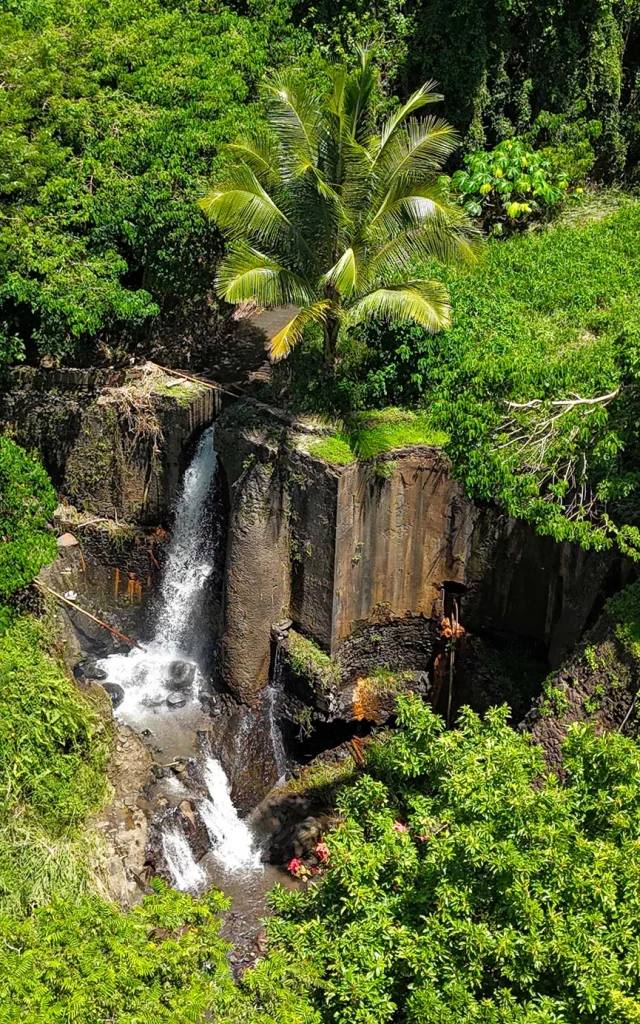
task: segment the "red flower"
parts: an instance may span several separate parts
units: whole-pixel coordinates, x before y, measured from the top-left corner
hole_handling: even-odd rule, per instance
[[[324,842],[320,841],[316,843],[315,852],[319,859],[322,864],[327,863],[329,859],[330,855],[329,848]]]
[[[404,833],[408,833],[408,827],[404,824],[396,820],[393,824],[393,830],[397,832]]]
[[[288,862],[287,868],[290,873],[295,876],[299,875],[303,867],[302,862],[298,858],[294,857]]]

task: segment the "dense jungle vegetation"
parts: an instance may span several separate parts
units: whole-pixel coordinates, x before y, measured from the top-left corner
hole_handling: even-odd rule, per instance
[[[230,273],[265,268],[248,257],[236,220],[205,217],[197,202],[221,182],[237,182],[237,153],[224,145],[247,135],[270,144],[265,75],[295,91],[304,80],[310,106],[325,99],[338,62],[357,68],[356,45],[371,47],[368,132],[415,113],[402,106],[432,77],[445,97],[433,110],[450,125],[447,145],[427,153],[413,198],[441,203],[449,220],[434,244],[402,250],[402,282],[429,281],[439,316],[427,322],[422,291],[411,285],[408,304],[371,305],[331,334],[330,359],[320,322],[309,316],[289,358],[276,367],[262,394],[290,408],[322,414],[335,427],[315,453],[339,464],[419,441],[443,445],[470,495],[492,500],[556,538],[640,555],[638,380],[640,361],[640,8],[637,0],[422,0],[325,3],[255,0],[224,5],[210,0],[0,0],[0,374],[18,364],[107,365],[149,356],[208,369],[231,309],[215,292],[227,232],[240,246]],[[91,818],[109,798],[110,708],[67,678],[54,619],[42,608],[30,614],[25,588],[56,552],[49,522],[57,497],[36,457],[0,437],[0,1024],[94,1024],[98,1021],[245,1024],[631,1024],[640,1020],[639,940],[640,757],[636,740],[579,727],[568,734],[562,779],[547,773],[539,750],[495,708],[483,721],[467,710],[451,730],[417,699],[400,701],[397,730],[372,742],[356,783],[343,788],[320,885],[273,893],[268,955],[239,981],[233,980],[218,930],[225,897],[215,891],[197,901],[158,884],[142,905],[126,915],[99,894],[94,874],[98,843]],[[624,599],[634,656],[640,632],[637,586]],[[447,258],[451,238],[478,250],[475,265]],[[355,278],[346,260],[327,282],[343,297]],[[281,298],[318,302],[288,285]],[[261,294],[229,290],[228,302]],[[346,103],[338,110],[343,141]]]

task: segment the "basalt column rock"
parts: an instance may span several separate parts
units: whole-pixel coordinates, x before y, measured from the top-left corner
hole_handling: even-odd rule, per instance
[[[225,411],[217,427],[217,445],[227,484],[229,513],[226,582],[223,597],[222,669],[226,681],[236,695],[250,702],[267,682],[272,651],[271,628],[285,618],[338,662],[344,684],[368,677],[377,668],[418,672],[428,670],[440,638],[439,623],[456,606],[465,631],[501,634],[532,646],[555,666],[600,611],[604,597],[625,583],[630,569],[617,552],[588,552],[538,536],[528,524],[505,517],[497,507],[475,505],[453,478],[442,450],[425,446],[410,446],[367,461],[338,466],[314,457],[314,436],[324,429],[311,421],[296,420],[247,398]]]
[[[216,439],[225,452],[224,467],[230,502],[230,521],[227,543],[221,660],[222,675],[234,694],[244,702],[251,703],[268,682],[271,652],[270,637],[271,623],[284,618],[290,601],[289,544],[289,498],[271,463],[242,461],[243,451],[238,445],[225,450],[224,439]]]
[[[153,364],[122,370],[38,369],[27,367],[12,370],[0,395],[0,429],[9,431],[22,446],[37,450],[60,496],[79,511],[140,526],[165,524],[192,446],[200,431],[214,419],[218,410],[218,393],[202,384],[168,375]]]

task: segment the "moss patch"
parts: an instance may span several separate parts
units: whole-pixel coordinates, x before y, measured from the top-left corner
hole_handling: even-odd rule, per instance
[[[396,449],[414,445],[426,445],[441,448],[448,440],[447,434],[435,428],[428,413],[391,407],[384,410],[356,413],[349,417],[341,429],[311,442],[308,447],[309,453],[334,465],[347,465],[357,459],[367,460]]]
[[[347,465],[355,461],[356,456],[345,434],[338,432],[334,434],[325,436],[311,442],[308,447],[309,454],[335,465]]]
[[[380,411],[355,414],[350,421],[348,434],[350,443],[358,458],[367,459],[392,450],[412,445],[443,446],[449,438],[444,432],[435,428],[428,413],[395,408],[389,408]]]
[[[606,609],[616,621],[616,634],[630,655],[640,661],[640,581],[627,587],[607,602]]]
[[[335,662],[311,640],[290,629],[284,648],[284,656],[289,666],[297,675],[310,680],[317,692],[326,692],[339,683],[340,679],[339,668]]]

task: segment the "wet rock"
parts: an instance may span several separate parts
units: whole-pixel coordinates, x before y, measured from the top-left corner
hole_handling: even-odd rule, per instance
[[[115,683],[105,682],[102,684],[104,689],[110,697],[113,707],[116,708],[123,702],[125,694],[123,687]]]
[[[167,706],[171,709],[176,709],[185,706],[187,702],[187,698],[179,693],[172,693],[167,697],[166,702]]]
[[[66,532],[56,540],[58,549],[66,549],[78,546],[79,543],[76,537],[70,533]]]
[[[195,663],[181,660],[175,660],[170,663],[168,671],[167,687],[172,690],[179,691],[187,690],[192,688],[195,677],[196,667]]]
[[[108,672],[102,668],[96,666],[94,669],[93,679],[100,681],[106,680],[108,677]]]
[[[257,933],[253,943],[253,951],[259,956],[264,956],[267,951],[267,934],[266,929],[263,925]]]
[[[316,843],[320,838],[322,834],[322,826],[319,820],[313,817],[308,817],[299,825],[295,831],[293,844],[293,848],[295,856],[301,858],[314,852]]]
[[[73,674],[78,681],[83,681],[95,679],[96,663],[94,659],[87,658],[77,662],[73,669]]]
[[[164,704],[166,698],[160,694],[154,695],[149,695],[144,698],[141,702],[144,706],[149,707],[158,707]]]

